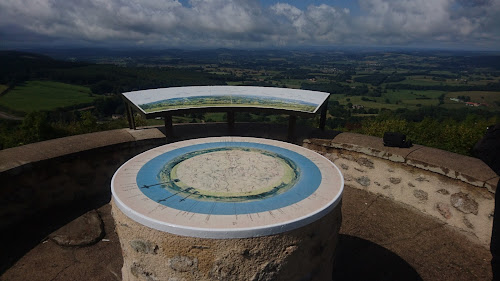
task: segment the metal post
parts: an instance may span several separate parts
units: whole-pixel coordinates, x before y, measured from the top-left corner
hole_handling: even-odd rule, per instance
[[[128,103],[125,102],[126,113],[129,126],[129,129],[132,129],[132,119],[131,114],[132,114],[129,106]]]
[[[168,137],[173,137],[174,135],[172,121],[172,115],[168,114],[165,114],[164,119],[166,135]]]
[[[227,116],[228,128],[231,133],[234,129],[235,119],[235,115],[234,111],[229,111],[227,112]]]
[[[128,106],[130,114],[130,123],[132,128],[130,129],[136,130],[136,125],[133,112],[132,108],[129,106]]]
[[[295,115],[291,115],[289,116],[288,133],[288,140],[293,141],[295,137],[295,133],[296,121],[297,117]]]
[[[328,98],[324,103],[322,108],[321,111],[319,127],[323,132],[325,129],[326,122],[326,118],[328,109]]]

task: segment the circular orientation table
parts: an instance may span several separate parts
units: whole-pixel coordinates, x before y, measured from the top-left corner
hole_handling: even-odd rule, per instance
[[[310,275],[313,281],[331,273],[331,265],[341,220],[340,205],[343,188],[343,178],[338,168],[326,158],[315,152],[292,144],[266,139],[239,137],[217,137],[190,140],[164,145],[145,152],[133,158],[120,167],[113,177],[111,184],[113,199],[113,212],[124,255],[123,280],[140,280],[146,277],[157,278],[184,278],[195,280],[214,280],[228,278],[236,280],[259,280],[270,277],[286,280],[301,279]],[[327,270],[319,269],[326,266]]]

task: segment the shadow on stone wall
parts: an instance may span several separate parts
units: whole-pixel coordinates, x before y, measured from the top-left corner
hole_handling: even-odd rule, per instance
[[[298,125],[292,140],[288,138],[288,129],[287,125],[279,124],[247,123],[236,123],[233,129],[229,129],[226,123],[214,123],[190,124],[176,124],[173,130],[174,136],[167,136],[168,143],[190,139],[210,137],[229,136],[256,137],[289,142],[302,146],[303,141],[304,139],[313,138],[329,140],[332,139],[341,132],[328,130],[323,131],[319,129]],[[161,132],[166,135],[165,127],[157,127]]]
[[[47,239],[48,235],[67,224],[73,220],[89,211],[104,205],[110,201],[111,193],[104,193],[89,199],[84,202],[76,202],[70,206],[60,206],[51,208],[30,217],[18,223],[7,231],[0,232],[0,241],[3,241],[0,253],[0,276],[9,268],[24,255],[36,246]]]
[[[164,143],[165,139],[157,139],[113,145],[62,156],[28,164],[0,174],[0,182],[4,183],[0,192],[0,202],[2,207],[0,211],[0,241],[4,241],[0,251],[0,274],[6,270],[28,251],[46,239],[47,235],[87,212],[104,205],[110,201],[111,195],[109,184],[114,173],[125,161],[138,154]]]
[[[400,257],[394,253],[385,248],[367,240],[352,236],[343,234],[339,236],[338,252],[334,266],[333,280],[370,280],[374,281],[381,280],[387,281],[394,280],[422,280],[416,270]]]

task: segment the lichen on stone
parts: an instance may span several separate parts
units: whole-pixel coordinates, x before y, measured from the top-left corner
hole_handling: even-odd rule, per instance
[[[477,215],[478,213],[478,204],[475,200],[470,197],[470,195],[462,192],[458,192],[460,193],[455,193],[451,195],[450,199],[452,206],[456,208],[458,210],[466,214],[471,213]]]
[[[366,158],[362,158],[364,157],[357,159],[357,163],[362,166],[369,167],[367,168],[373,169],[374,167],[374,163],[370,160]]]
[[[444,189],[440,189],[436,192],[443,195],[449,195],[450,193],[448,190]]]
[[[185,256],[174,256],[174,257],[168,260],[168,263],[173,270],[181,272],[189,272],[194,270],[197,269],[198,265],[198,259],[196,258],[192,258]]]
[[[157,254],[158,250],[159,249],[157,245],[155,245],[149,241],[145,241],[140,239],[136,239],[131,241],[130,242],[130,246],[137,252],[147,254]]]
[[[367,187],[365,186],[369,186],[371,181],[368,177],[364,176],[361,177],[357,178],[356,177],[356,182],[357,182],[361,185]]]
[[[424,201],[428,200],[428,193],[422,190],[414,190],[413,193],[414,196],[418,199],[422,201]]]
[[[397,184],[401,183],[401,178],[398,178],[390,177],[389,180],[392,184]]]

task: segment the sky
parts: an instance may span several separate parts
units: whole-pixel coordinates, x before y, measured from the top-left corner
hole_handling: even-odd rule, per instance
[[[169,48],[233,48],[237,49],[266,48],[340,47],[395,47],[455,49],[464,50],[487,50],[500,51],[500,0],[279,0],[63,0],[0,0],[0,49],[12,49],[46,47],[96,47],[164,49]]]

